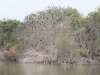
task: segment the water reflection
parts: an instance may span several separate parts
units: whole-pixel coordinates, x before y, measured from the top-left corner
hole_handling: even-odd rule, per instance
[[[0,62],[0,75],[100,75],[100,66],[80,66],[70,67],[72,66],[68,67],[54,65],[43,65],[29,64],[23,64],[13,63],[9,62],[9,63],[2,62],[1,64]]]
[[[7,62],[9,63],[5,62],[0,62],[0,75],[22,75],[24,73],[21,72],[19,67],[17,63]]]

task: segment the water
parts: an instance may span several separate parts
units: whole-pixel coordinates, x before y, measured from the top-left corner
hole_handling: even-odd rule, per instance
[[[56,65],[43,65],[29,64],[25,64],[11,63],[12,62],[8,63],[2,62],[4,63],[0,63],[0,75],[100,75],[100,66],[73,66],[75,67],[69,66],[70,67],[66,66],[68,67]]]

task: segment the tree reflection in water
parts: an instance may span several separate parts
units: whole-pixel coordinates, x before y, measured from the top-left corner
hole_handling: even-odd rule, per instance
[[[100,71],[98,70],[100,70],[100,66],[68,66],[70,67],[66,66],[68,67],[63,66],[53,65],[47,65],[33,64],[22,64],[14,63],[8,62],[10,63],[0,62],[0,75],[100,75]]]

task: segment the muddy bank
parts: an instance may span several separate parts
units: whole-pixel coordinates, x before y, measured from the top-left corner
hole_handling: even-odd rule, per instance
[[[75,66],[82,65],[99,65],[100,64],[97,60],[93,60],[91,61],[84,57],[79,57],[81,58],[76,58],[70,59],[63,61],[62,60],[59,64],[64,66],[68,66],[66,65],[70,66],[74,66],[77,65]]]
[[[21,63],[50,63],[51,59],[52,61],[52,56],[51,56],[44,52],[38,51],[36,51],[32,49],[28,50],[22,51],[16,55],[16,61],[20,62]]]
[[[97,64],[99,64],[99,62],[95,60],[90,61],[86,58],[84,57],[69,59],[65,59],[67,60],[61,61],[56,59],[52,59],[54,58],[50,55],[44,52],[38,51],[31,49],[30,50],[26,50],[22,51],[16,55],[16,61],[20,62],[21,63],[38,63],[49,64],[53,64],[66,65],[83,65],[94,64],[92,65]]]
[[[30,50],[28,49],[26,50],[20,51],[19,54],[18,52],[14,58],[14,61],[21,63],[36,63],[47,64],[51,64],[49,65],[53,64],[64,65],[64,66],[71,65],[91,65],[89,64],[94,65],[99,64],[99,61],[95,60],[90,61],[86,58],[84,57],[69,59],[67,59],[63,61],[56,59],[52,59],[54,58],[50,55],[44,52],[38,51],[31,49]],[[5,52],[1,52],[0,50],[0,61],[4,61],[7,60],[5,56],[6,54],[7,56],[7,54],[6,50]]]

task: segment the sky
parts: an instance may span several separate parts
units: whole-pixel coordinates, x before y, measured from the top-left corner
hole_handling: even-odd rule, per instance
[[[100,0],[0,0],[0,20],[5,19],[3,18],[12,19],[16,19],[22,21],[24,20],[25,16],[27,16],[27,15],[38,11],[42,11],[46,9],[48,6],[53,6],[51,5],[65,7],[70,7],[75,8],[84,15],[86,16],[88,13],[93,11],[97,9],[96,8],[100,5]]]

